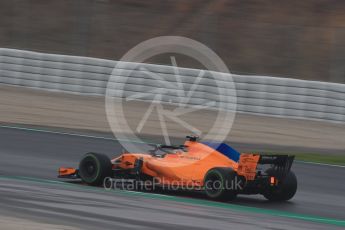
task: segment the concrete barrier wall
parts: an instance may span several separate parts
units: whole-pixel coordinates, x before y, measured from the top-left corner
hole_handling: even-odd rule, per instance
[[[8,49],[0,49],[0,83],[5,84],[29,87],[88,95],[104,95],[110,76],[114,76],[115,81],[111,81],[110,85],[116,89],[123,89],[120,94],[115,94],[122,97],[136,98],[142,100],[153,100],[157,94],[163,95],[160,100],[166,102],[178,103],[191,90],[195,91],[187,104],[196,105],[222,106],[226,109],[236,109],[240,112],[289,117],[345,122],[345,85],[341,84],[261,76],[232,75],[207,71],[202,72],[202,78],[198,81],[200,70],[157,65],[133,63],[122,63],[114,61],[93,58],[48,54],[27,51]],[[175,76],[176,70],[183,87],[179,86]],[[195,88],[196,80],[198,84]]]

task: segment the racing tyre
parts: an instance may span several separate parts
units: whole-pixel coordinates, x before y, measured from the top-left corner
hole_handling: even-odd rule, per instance
[[[265,198],[271,201],[286,201],[292,199],[295,194],[297,190],[297,179],[295,175],[291,170],[286,176],[284,180],[280,183],[279,183],[277,187],[272,187],[267,190],[263,194]],[[265,172],[270,176],[275,176],[275,171],[272,167]]]
[[[111,176],[112,172],[112,164],[109,158],[105,155],[97,153],[87,153],[81,160],[79,166],[79,174],[83,182],[84,182],[91,185],[99,185],[103,184],[103,182],[104,178],[109,177]]]
[[[214,168],[210,170],[209,170],[206,175],[204,181],[205,192],[208,197],[215,200],[219,200],[223,201],[232,200],[236,198],[237,194],[235,187],[236,186],[237,176],[236,172],[235,172],[230,168]]]

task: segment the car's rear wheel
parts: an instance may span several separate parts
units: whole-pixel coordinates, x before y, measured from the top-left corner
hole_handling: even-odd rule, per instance
[[[112,172],[112,164],[110,160],[106,155],[97,153],[87,153],[81,160],[79,166],[79,174],[83,182],[84,182],[91,185],[101,185],[103,182],[104,178],[109,177],[111,176]]]
[[[230,168],[222,168],[218,167],[220,168],[214,168],[208,171],[205,177],[204,182],[204,186],[206,195],[210,198],[216,200],[222,200],[222,201],[235,199],[237,195],[236,188],[236,182],[237,174]]]
[[[297,190],[297,179],[295,175],[291,170],[281,182],[278,182],[278,184],[279,185],[268,188],[263,194],[265,198],[271,201],[286,201],[292,199],[295,194]],[[270,176],[275,176],[275,171],[272,167],[265,172]]]

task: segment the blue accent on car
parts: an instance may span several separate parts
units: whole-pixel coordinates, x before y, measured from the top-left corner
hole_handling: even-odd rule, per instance
[[[204,144],[212,148],[226,156],[232,160],[236,162],[238,162],[240,157],[240,153],[234,149],[230,146],[225,143],[209,142],[202,142],[202,144]]]

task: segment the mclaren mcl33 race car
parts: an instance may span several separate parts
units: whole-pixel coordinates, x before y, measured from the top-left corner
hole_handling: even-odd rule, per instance
[[[285,155],[267,155],[244,153],[240,153],[224,143],[198,142],[196,136],[188,136],[184,144],[179,146],[157,145],[154,149],[144,153],[123,153],[119,156],[111,160],[105,155],[97,153],[86,153],[79,163],[79,169],[71,168],[59,168],[59,178],[80,179],[85,183],[91,185],[104,185],[109,184],[109,181],[122,182],[143,182],[152,181],[160,191],[163,188],[171,189],[171,186],[183,189],[194,190],[205,193],[210,199],[219,200],[232,200],[239,194],[261,194],[270,201],[285,201],[290,199],[295,195],[297,188],[297,180],[295,175],[290,169],[295,156]]]

